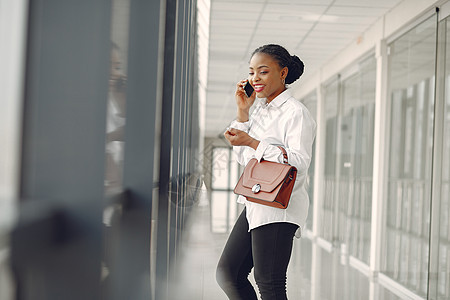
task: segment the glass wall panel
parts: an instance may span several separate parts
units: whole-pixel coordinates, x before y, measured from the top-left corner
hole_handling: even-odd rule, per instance
[[[235,185],[239,178],[240,173],[240,168],[234,156],[232,149],[228,147],[214,147],[212,151],[211,166],[211,231],[217,233],[226,233],[231,230],[238,216],[240,211],[243,207],[236,202],[237,197],[233,191]]]
[[[345,245],[349,254],[369,264],[372,196],[373,150],[375,102],[376,68],[376,58],[372,57],[360,63],[358,72],[342,82],[342,113],[338,146],[340,159],[338,167],[339,177],[339,241]]]
[[[170,10],[165,20],[165,43],[164,52],[168,60],[164,64],[163,93],[162,109],[163,117],[161,125],[161,152],[170,153],[170,161],[160,162],[160,174],[159,186],[160,196],[158,206],[157,229],[158,227],[156,281],[161,280],[157,277],[169,270],[163,284],[156,288],[155,299],[174,299],[171,289],[172,279],[175,277],[180,259],[185,251],[184,246],[181,242],[185,238],[187,221],[192,217],[191,212],[196,200],[200,180],[199,165],[195,163],[199,158],[200,129],[199,124],[199,107],[197,93],[197,85],[196,32],[196,1],[165,1],[166,11]],[[162,174],[170,169],[169,203],[165,202],[164,188]],[[167,247],[160,243],[165,243],[166,237],[168,241]],[[168,31],[172,31],[171,36],[167,35]],[[161,259],[167,262],[161,265]],[[169,289],[166,298],[167,287]]]
[[[334,231],[337,220],[335,212],[337,208],[336,201],[337,200],[336,191],[337,186],[336,167],[337,156],[336,149],[338,118],[338,92],[339,84],[338,80],[336,80],[324,87],[324,101],[326,126],[325,149],[324,191],[324,198],[322,202],[321,217],[321,223],[320,236],[326,240],[332,242],[336,237]]]
[[[438,299],[450,299],[450,276],[449,272],[450,268],[450,224],[449,220],[450,214],[450,135],[450,22],[447,17],[442,27],[446,31],[445,78],[445,97],[444,120],[443,153],[442,168],[441,197],[440,210],[440,227],[439,250],[439,262],[438,285]]]
[[[112,0],[111,20],[110,49],[109,55],[110,59],[109,82],[106,123],[105,150],[105,170],[104,187],[106,199],[103,215],[104,230],[103,245],[102,270],[102,276],[101,280],[103,289],[102,293],[107,297],[112,293],[111,283],[117,275],[116,273],[119,265],[119,254],[120,237],[118,231],[120,227],[120,221],[122,213],[120,203],[109,201],[115,194],[118,195],[123,189],[123,169],[125,140],[124,135],[125,131],[126,109],[127,73],[128,34],[130,11],[130,0],[121,1],[119,0]]]
[[[213,151],[212,179],[212,189],[228,189],[229,185],[228,179],[230,155],[230,150],[227,148],[215,148]]]
[[[381,271],[385,274],[417,294],[423,296],[427,294],[430,209],[432,148],[433,144],[433,122],[436,44],[436,17],[431,17],[396,40],[389,45],[389,62],[390,128],[390,138],[386,202],[384,214],[383,231],[382,260]]]
[[[229,211],[229,191],[213,191],[211,194],[211,207],[212,213],[211,224],[211,228],[212,232],[217,233],[227,233],[229,230],[230,224],[228,220],[229,217],[227,212]]]
[[[307,189],[309,197],[310,204],[309,208],[308,217],[306,221],[306,228],[312,229],[313,219],[313,212],[314,204],[313,199],[314,195],[313,190],[314,192],[314,185],[315,163],[315,148],[316,142],[315,144],[315,140],[312,147],[312,152],[313,154],[308,171],[308,176],[307,180],[308,184]],[[308,109],[316,122],[317,124],[317,95],[315,91],[314,91],[301,100],[301,101]]]

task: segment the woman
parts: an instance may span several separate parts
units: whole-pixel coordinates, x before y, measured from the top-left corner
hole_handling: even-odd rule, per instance
[[[248,79],[238,82],[235,94],[237,106],[237,118],[224,134],[236,153],[237,161],[244,166],[252,158],[283,162],[282,152],[276,145],[282,145],[287,151],[289,163],[298,169],[297,177],[288,207],[284,209],[275,208],[247,201],[244,197],[239,196],[238,202],[245,204],[245,208],[239,217],[228,239],[218,264],[216,277],[220,286],[230,299],[242,299],[246,300],[257,299],[255,291],[248,279],[249,272],[254,268],[254,275],[262,300],[286,299],[286,273],[292,250],[294,236],[305,222],[307,216],[309,201],[305,185],[307,173],[311,158],[316,125],[311,115],[304,105],[292,97],[285,84],[291,84],[302,75],[304,68],[303,62],[296,56],[292,56],[282,46],[270,44],[257,48],[251,56]],[[255,92],[249,97],[245,96],[244,87],[248,80]],[[258,97],[253,113],[249,116],[250,108]]]

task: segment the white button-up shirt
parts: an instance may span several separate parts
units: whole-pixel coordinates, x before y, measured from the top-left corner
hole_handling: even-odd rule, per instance
[[[306,179],[312,155],[312,145],[315,137],[316,123],[308,110],[303,104],[292,97],[289,90],[287,89],[267,104],[267,99],[255,99],[255,107],[247,122],[232,121],[230,127],[247,132],[250,136],[260,141],[256,150],[247,146],[234,146],[233,149],[239,164],[245,165],[253,158],[279,162],[283,162],[283,155],[277,144],[282,146],[287,150],[289,164],[297,167],[297,176],[289,204],[286,209],[275,208],[247,201],[245,197],[239,195],[238,202],[246,205],[246,214],[249,225],[249,230],[269,223],[282,222],[294,223],[300,227],[295,236],[299,236],[307,217],[309,205],[309,199],[306,187]]]

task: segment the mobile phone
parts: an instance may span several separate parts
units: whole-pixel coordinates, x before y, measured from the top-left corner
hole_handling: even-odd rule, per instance
[[[245,87],[244,85],[244,90],[246,94],[247,97],[251,97],[252,93],[253,93],[254,89],[249,82],[250,81],[247,81]]]

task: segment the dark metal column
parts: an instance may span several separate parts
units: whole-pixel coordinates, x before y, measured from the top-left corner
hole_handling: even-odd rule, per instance
[[[191,33],[196,31],[195,15],[196,11],[196,2],[192,0],[177,1],[170,0],[166,1],[166,14],[163,97],[161,130],[159,198],[158,206],[157,269],[156,299],[170,299],[169,284],[175,277],[177,262],[178,254],[185,221],[188,214],[186,203],[194,200],[199,184],[198,176],[194,176],[188,168],[191,161],[195,159],[194,152],[189,149],[190,133],[194,131],[198,132],[198,119],[190,119],[192,108],[198,100],[192,97],[197,81],[192,66],[194,59],[194,48],[191,43],[195,43],[195,37],[191,40]]]
[[[177,0],[166,0],[164,55],[163,80],[161,123],[160,157],[158,205],[157,236],[155,299],[162,300],[167,299],[168,291],[169,257],[169,234],[168,236],[170,218],[169,193],[171,162],[172,126],[172,115],[174,91],[174,77],[176,28],[177,10],[176,12]]]
[[[118,221],[111,227],[114,243],[105,245],[113,253],[109,278],[105,286],[105,299],[152,299],[151,272],[151,249],[152,203],[158,199],[153,197],[153,191],[158,179],[153,170],[159,167],[156,150],[159,146],[160,136],[159,128],[161,120],[159,109],[162,99],[162,82],[160,69],[163,55],[162,46],[164,36],[160,34],[164,27],[161,12],[164,7],[164,1],[132,0],[130,4],[130,20],[128,58],[128,76],[127,91],[123,185],[124,193],[121,197],[121,211],[116,214],[121,216]]]

